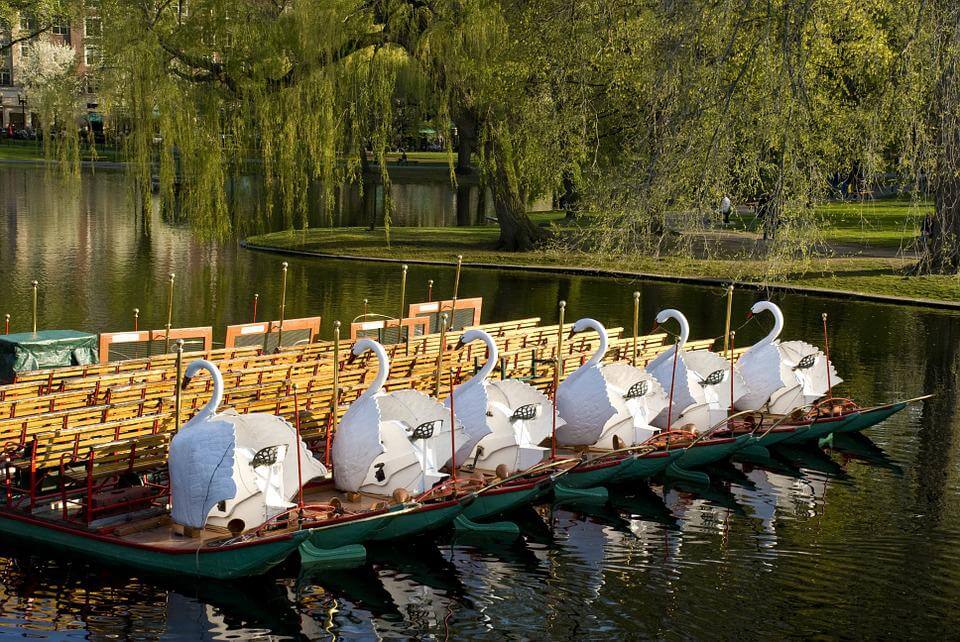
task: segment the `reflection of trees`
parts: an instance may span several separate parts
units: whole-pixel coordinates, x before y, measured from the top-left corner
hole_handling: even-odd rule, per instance
[[[917,436],[918,448],[916,461],[914,465],[917,478],[915,493],[916,511],[923,516],[927,528],[934,528],[940,523],[945,505],[955,422],[957,417],[958,353],[960,346],[960,328],[953,318],[929,315],[923,318],[926,352],[926,366],[923,374],[924,390],[937,395],[923,403]]]

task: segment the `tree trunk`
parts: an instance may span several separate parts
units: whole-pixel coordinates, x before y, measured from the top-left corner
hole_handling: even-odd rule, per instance
[[[528,251],[547,238],[547,233],[529,218],[525,201],[522,197],[508,145],[498,145],[488,142],[488,155],[491,165],[489,181],[496,213],[500,229],[499,248],[511,251]]]
[[[960,161],[960,111],[956,105],[960,97],[960,81],[958,77],[960,60],[953,59],[941,62],[943,67],[935,95],[930,126],[934,131],[936,162],[929,178],[934,200],[934,213],[924,220],[921,233],[921,259],[916,268],[916,272],[927,273],[956,274],[960,268],[960,177],[957,172]]]
[[[455,120],[458,132],[457,163],[455,168],[456,174],[467,174],[472,171],[471,160],[472,154],[476,147],[477,139],[477,120],[474,115],[464,108],[457,116]]]

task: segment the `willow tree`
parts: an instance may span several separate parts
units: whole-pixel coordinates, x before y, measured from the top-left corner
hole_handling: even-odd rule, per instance
[[[324,206],[332,207],[336,185],[361,180],[366,151],[370,148],[379,164],[383,183],[389,185],[384,155],[390,141],[396,94],[416,95],[426,114],[445,129],[452,116],[470,112],[477,127],[464,138],[482,142],[482,175],[493,194],[505,248],[528,248],[541,236],[526,214],[528,199],[544,182],[527,180],[520,109],[500,109],[505,93],[495,77],[504,65],[508,30],[500,3],[484,1],[465,3],[454,0],[336,0],[320,3],[303,0],[191,0],[190,4],[168,0],[103,0],[105,57],[111,67],[105,77],[108,111],[128,129],[127,143],[143,188],[158,157],[161,190],[167,199],[178,198],[181,212],[202,232],[223,234],[232,228],[225,192],[228,174],[249,169],[252,161],[266,180],[268,217],[276,206],[285,225],[305,224],[310,181],[320,181]]]

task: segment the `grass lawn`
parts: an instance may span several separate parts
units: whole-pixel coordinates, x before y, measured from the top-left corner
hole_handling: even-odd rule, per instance
[[[248,240],[255,245],[320,252],[325,254],[453,261],[456,254],[462,254],[465,261],[504,264],[603,268],[680,276],[703,276],[741,281],[821,287],[848,291],[960,302],[960,277],[950,276],[905,277],[901,272],[910,259],[893,256],[888,250],[883,256],[870,256],[869,248],[895,248],[915,237],[919,219],[930,206],[917,206],[907,201],[879,201],[870,203],[845,203],[829,205],[823,208],[825,238],[831,243],[864,244],[863,255],[855,256],[811,258],[772,265],[767,261],[742,257],[726,259],[699,259],[682,256],[605,256],[567,251],[549,250],[519,253],[503,252],[496,249],[498,230],[496,226],[449,228],[391,228],[391,246],[386,245],[383,229],[369,231],[364,228],[342,228],[287,231],[252,237]],[[562,213],[548,212],[531,215],[539,222],[562,222]]]
[[[46,160],[41,144],[35,141],[10,140],[3,137],[0,141],[0,161],[7,160]],[[98,147],[96,151],[96,160],[114,162],[123,160],[119,151],[113,148]],[[94,160],[93,152],[87,145],[81,149],[81,159],[85,161]]]

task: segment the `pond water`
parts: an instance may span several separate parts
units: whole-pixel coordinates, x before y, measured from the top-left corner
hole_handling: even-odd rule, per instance
[[[523,539],[512,544],[459,540],[450,535],[370,549],[372,562],[360,570],[300,576],[294,564],[252,581],[224,584],[157,578],[0,541],[0,637],[119,639],[211,639],[358,638],[515,639],[903,637],[955,637],[960,619],[960,491],[957,472],[957,379],[960,368],[960,316],[948,312],[792,295],[774,297],[787,314],[784,336],[821,343],[820,312],[829,311],[831,355],[845,381],[838,391],[869,404],[937,392],[938,396],[830,449],[807,448],[778,451],[773,466],[726,465],[715,470],[710,490],[638,486],[616,490],[609,506],[540,507],[510,517],[522,526]],[[120,175],[100,173],[68,186],[36,169],[0,167],[0,313],[12,314],[12,331],[29,329],[31,279],[40,281],[40,326],[96,331],[130,329],[133,307],[141,309],[141,326],[164,326],[166,274],[176,271],[175,324],[222,326],[249,320],[253,293],[260,293],[262,316],[277,306],[281,256],[241,250],[236,243],[201,243],[157,218],[148,236],[137,225]],[[695,338],[721,334],[724,297],[720,289],[583,277],[467,269],[462,276],[461,296],[484,296],[484,321],[533,316],[555,322],[557,300],[568,300],[568,319],[591,315],[612,326],[631,324],[633,290],[641,292],[641,327],[648,329],[658,309],[675,306],[687,313]],[[400,303],[397,265],[289,258],[288,317],[322,314],[327,337],[334,319],[351,320],[368,297],[371,310],[392,314]],[[434,279],[437,296],[449,295],[453,269],[411,265],[407,301],[424,298],[427,279]],[[738,331],[738,343],[752,343],[767,331],[770,319],[756,318]],[[739,325],[756,295],[743,291],[736,296],[733,314]]]

